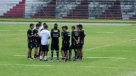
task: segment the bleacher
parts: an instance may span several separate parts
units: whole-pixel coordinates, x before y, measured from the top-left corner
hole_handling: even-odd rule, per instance
[[[0,17],[32,17],[55,18],[81,18],[98,19],[136,19],[136,0],[4,0],[0,0],[0,6],[1,4],[0,11]]]

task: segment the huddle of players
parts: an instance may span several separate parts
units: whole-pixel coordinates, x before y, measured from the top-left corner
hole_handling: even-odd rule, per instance
[[[34,58],[39,58],[40,60],[45,59],[43,60],[47,61],[47,56],[49,49],[48,50],[49,46],[48,39],[51,38],[51,55],[50,59],[51,61],[53,60],[54,50],[56,51],[57,60],[59,60],[60,56],[59,58],[59,45],[60,31],[57,24],[54,24],[54,28],[49,33],[48,26],[45,22],[42,26],[42,23],[40,22],[36,24],[36,28],[34,30],[34,24],[30,24],[30,27],[27,32],[28,42],[28,57],[26,57],[30,60],[32,60],[33,59],[31,55],[33,47],[34,49],[35,47]],[[68,26],[62,26],[62,30],[61,34],[62,38],[62,45],[61,49],[62,59],[64,61],[71,60],[72,52],[73,49],[75,54],[74,56],[74,60],[82,60],[83,55],[83,51],[82,51],[84,43],[85,33],[83,29],[83,26],[80,24],[76,26],[72,26],[71,28],[72,30],[71,35],[71,39],[70,36],[70,32],[68,30]],[[46,43],[42,44],[43,40],[46,40],[44,41],[48,43]],[[70,38],[71,40],[71,45],[70,42]],[[46,30],[46,34],[45,32]],[[42,34],[43,32],[43,36]]]

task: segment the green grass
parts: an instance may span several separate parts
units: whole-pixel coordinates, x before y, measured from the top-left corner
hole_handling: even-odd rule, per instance
[[[54,61],[53,63],[49,62],[45,62],[37,60],[29,61],[23,56],[17,57],[14,55],[26,55],[27,49],[26,36],[26,32],[28,28],[28,26],[23,24],[0,24],[0,74],[2,76],[52,76],[136,76],[136,49],[135,44],[136,46],[136,26],[84,26],[87,35],[85,40],[84,53],[84,57],[83,61],[79,61],[75,62],[74,61],[63,63],[65,62],[58,62]],[[85,58],[87,57],[116,57],[114,58]],[[51,28],[52,26],[53,25],[48,26]],[[120,59],[122,58],[127,58],[125,59]]]

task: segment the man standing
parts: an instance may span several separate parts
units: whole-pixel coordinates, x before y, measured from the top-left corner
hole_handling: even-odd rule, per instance
[[[34,45],[35,49],[34,58],[38,58],[39,56],[39,52],[38,51],[40,47],[41,42],[40,44],[41,41],[39,40],[40,38],[38,34],[38,32],[40,25],[38,24],[36,24],[36,28],[34,30]]]
[[[51,43],[51,60],[53,60],[53,51],[56,50],[57,61],[58,59],[59,61],[59,44],[60,30],[58,29],[58,25],[56,24],[54,24],[54,27],[51,31],[51,40],[52,38]]]
[[[50,37],[50,33],[47,29],[49,28],[47,27],[49,26],[45,25],[44,24],[43,29],[40,33],[41,41],[41,46],[40,59],[41,60],[44,58],[45,61],[47,61],[48,47],[48,40]]]
[[[31,55],[32,54],[32,50],[34,47],[34,29],[33,31],[34,27],[34,24],[30,24],[30,26],[28,27],[30,27],[27,32],[27,36],[28,48],[28,57],[26,57],[30,60],[32,60],[33,59]]]
[[[83,28],[82,24],[78,24],[80,25],[77,25],[77,28],[79,32],[79,34],[77,42],[78,54],[78,59],[81,60],[82,60],[83,54],[83,49],[82,51],[84,43],[84,39],[86,35],[83,29]]]
[[[73,49],[75,53],[74,60],[76,60],[77,56],[77,50],[76,45],[76,41],[78,38],[78,32],[75,28],[75,26],[71,26],[73,27],[70,29],[72,29],[71,36],[71,44],[69,52],[69,60],[71,60],[72,51]]]
[[[63,30],[61,36],[62,34],[62,49],[61,47],[62,53],[62,59],[63,61],[67,61],[68,59],[68,53],[70,42],[70,32],[68,32],[68,27],[67,26],[63,26],[62,29]]]

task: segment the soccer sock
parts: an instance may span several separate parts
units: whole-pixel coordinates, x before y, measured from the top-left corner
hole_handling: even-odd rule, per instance
[[[75,51],[75,59],[77,59],[77,51]]]
[[[51,61],[53,58],[53,52],[51,52]]]
[[[40,61],[42,58],[42,56],[40,56]]]
[[[57,56],[57,60],[59,60],[59,52],[56,52]]]
[[[44,60],[47,60],[47,56],[44,56]]]
[[[69,60],[71,60],[71,50],[69,50]]]

